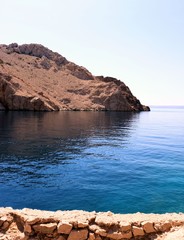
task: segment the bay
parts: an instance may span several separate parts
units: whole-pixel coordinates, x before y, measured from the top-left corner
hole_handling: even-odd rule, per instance
[[[151,212],[155,213],[172,212],[184,212],[184,107],[152,107],[150,112],[133,113],[111,112],[54,112],[50,113],[36,112],[0,112],[0,206],[10,206],[14,208],[32,208],[50,210],[66,210],[79,209],[91,211],[111,211],[117,213]]]

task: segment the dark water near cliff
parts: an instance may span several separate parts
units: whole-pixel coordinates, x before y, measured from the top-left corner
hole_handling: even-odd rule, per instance
[[[64,209],[78,209],[102,211],[110,211],[123,213],[140,212],[161,212],[184,211],[184,108],[153,108],[151,112],[134,113],[96,112],[72,112],[50,113],[10,112],[0,112],[0,206],[11,206],[15,208],[21,208],[25,207],[51,210]]]

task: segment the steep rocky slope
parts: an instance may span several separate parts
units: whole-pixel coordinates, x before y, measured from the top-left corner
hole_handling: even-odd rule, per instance
[[[149,111],[149,107],[143,106],[137,98],[133,96],[128,87],[121,81],[111,77],[93,76],[88,70],[69,61],[59,54],[54,52],[43,46],[38,44],[27,44],[19,45],[15,43],[8,45],[0,45],[0,109],[17,110],[57,111],[60,110],[94,110],[99,111],[103,110],[118,111]]]

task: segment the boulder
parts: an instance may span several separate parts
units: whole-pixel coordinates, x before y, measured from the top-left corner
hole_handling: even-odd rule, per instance
[[[44,224],[37,224],[33,226],[34,231],[37,232],[41,233],[42,234],[52,234],[57,227],[57,223],[48,223]]]
[[[68,238],[66,239],[69,240],[86,240],[88,236],[88,230],[87,229],[83,229],[81,230],[72,230]]]

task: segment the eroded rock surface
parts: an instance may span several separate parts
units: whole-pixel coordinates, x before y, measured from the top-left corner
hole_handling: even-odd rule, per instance
[[[79,211],[76,210],[72,211],[59,211],[53,212],[28,209],[16,210],[9,208],[0,208],[0,239],[9,239],[24,240],[33,239],[77,240],[110,240],[139,239],[149,240],[154,239],[175,239],[174,236],[177,236],[177,240],[183,239],[184,219],[184,214],[177,214],[173,213],[167,214],[144,214],[140,213],[132,214],[114,214],[110,212],[102,213]]]
[[[133,95],[128,87],[121,81],[111,77],[93,76],[88,70],[69,61],[64,57],[57,53],[52,51],[45,47],[39,44],[27,44],[19,45],[16,43],[8,45],[0,45],[0,110],[6,109],[9,110],[24,110],[47,111],[69,110],[102,111],[106,110],[111,111],[144,111],[149,110],[149,107],[142,105],[138,99]]]

